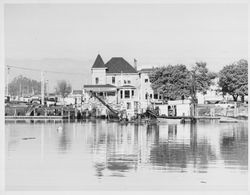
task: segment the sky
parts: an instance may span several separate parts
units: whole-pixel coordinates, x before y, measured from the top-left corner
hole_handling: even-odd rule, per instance
[[[4,10],[5,56],[5,64],[30,68],[40,68],[47,70],[79,73],[83,75],[46,74],[46,78],[51,84],[51,91],[57,80],[66,79],[72,83],[73,88],[78,89],[84,84],[90,84],[90,71],[98,52],[106,63],[111,57],[122,57],[132,64],[135,57],[140,68],[145,68],[171,64],[184,64],[191,68],[197,61],[205,61],[211,71],[218,71],[224,66],[243,58],[247,60],[248,48],[248,16],[246,4],[6,4]],[[10,73],[10,79],[19,74],[39,79],[40,72],[22,71],[12,69]]]

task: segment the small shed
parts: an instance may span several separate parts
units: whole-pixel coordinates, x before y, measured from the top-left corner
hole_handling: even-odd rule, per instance
[[[168,101],[168,116],[190,116],[191,110],[191,101],[189,100],[175,100],[173,101]]]

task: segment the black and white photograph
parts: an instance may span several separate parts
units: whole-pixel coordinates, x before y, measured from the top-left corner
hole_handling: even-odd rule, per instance
[[[91,1],[9,1],[2,1],[2,63],[1,70],[3,74],[1,95],[4,100],[2,116],[2,132],[4,189],[6,193],[10,192],[39,191],[45,194],[49,191],[81,191],[85,193],[95,191],[102,192],[109,191],[134,192],[147,191],[152,193],[162,191],[169,193],[179,191],[184,192],[199,191],[203,193],[223,192],[248,193],[248,29],[248,1],[243,0],[217,1],[127,1],[115,2]]]

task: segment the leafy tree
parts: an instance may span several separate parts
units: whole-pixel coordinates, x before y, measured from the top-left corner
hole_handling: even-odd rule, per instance
[[[212,79],[213,79],[218,75],[209,71],[206,66],[206,62],[197,62],[195,66],[189,71],[185,65],[174,65],[176,66],[169,65],[164,67],[156,68],[153,71],[149,76],[153,89],[163,93],[165,98],[173,100],[179,99],[183,96],[187,97],[190,96],[196,101],[196,93],[199,92],[205,94],[207,90],[208,90],[212,83]]]
[[[168,65],[168,66],[156,68],[150,73],[149,77],[152,84],[152,88],[160,93],[162,93],[164,98],[170,99],[172,100],[180,98],[184,95],[185,96],[189,96],[190,94],[190,73],[185,65],[175,65],[177,66]]]
[[[205,62],[196,62],[196,65],[193,67],[192,68],[190,72],[191,76],[191,82],[190,80],[191,86],[190,85],[191,95],[191,99],[193,108],[192,111],[193,116],[196,116],[197,110],[197,102],[198,104],[197,96],[197,92],[199,92],[206,95],[207,91],[213,83],[213,78],[214,80],[217,76],[217,74],[209,71]]]
[[[238,101],[237,100],[240,95],[243,102],[244,100],[244,96],[249,94],[248,93],[248,64],[247,60],[242,59],[237,62],[230,65],[224,66],[222,70],[220,71],[219,76],[219,86],[221,87],[223,94],[228,94],[233,96],[234,101]]]
[[[56,89],[56,93],[59,94],[64,98],[72,91],[72,89],[71,85],[64,80],[59,80],[61,81],[58,81]]]
[[[21,75],[20,75],[16,77],[9,83],[8,88],[9,86],[9,94],[13,96],[24,95],[36,95],[41,93],[41,82],[39,82],[35,80],[30,79]]]
[[[206,66],[206,62],[197,62],[195,66],[189,71],[185,65],[174,65],[176,66],[169,65],[165,67],[156,68],[149,76],[150,80],[152,84],[152,88],[163,94],[163,97],[172,100],[188,97],[191,97],[192,104],[193,108],[192,115],[195,116],[197,112],[196,113],[197,103],[197,96],[196,98],[197,91],[203,93],[204,95],[212,84],[212,80],[218,75],[215,73],[209,72]]]
[[[191,74],[194,78],[195,79],[194,83],[196,91],[201,93],[206,94],[207,91],[213,83],[213,82],[211,81],[217,77],[217,74],[209,71],[205,62],[196,62],[196,64],[191,70]]]

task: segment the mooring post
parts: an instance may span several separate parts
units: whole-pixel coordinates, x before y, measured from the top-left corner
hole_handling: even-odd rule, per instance
[[[235,101],[234,106],[234,117],[238,116],[237,115],[237,103]]]
[[[75,120],[77,117],[77,109],[75,105]]]

